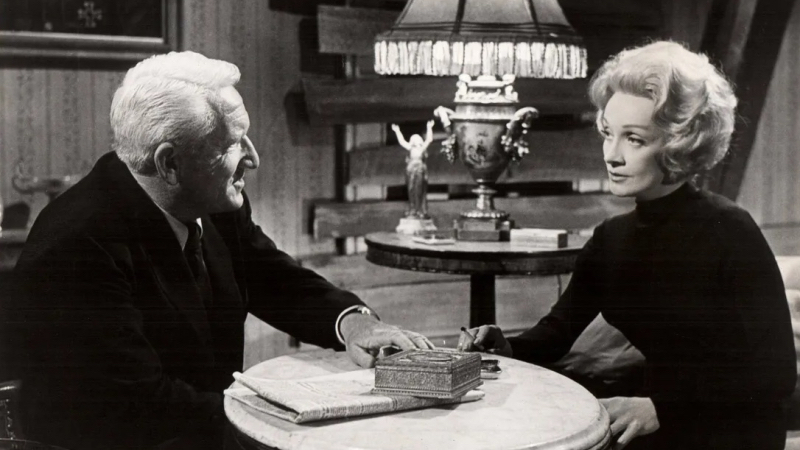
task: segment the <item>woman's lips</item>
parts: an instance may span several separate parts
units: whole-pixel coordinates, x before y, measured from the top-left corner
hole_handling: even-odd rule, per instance
[[[609,176],[609,178],[613,181],[621,181],[629,177],[627,176],[612,172],[608,172]]]

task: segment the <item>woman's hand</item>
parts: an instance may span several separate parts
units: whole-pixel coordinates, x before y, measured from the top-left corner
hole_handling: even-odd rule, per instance
[[[510,343],[505,338],[501,329],[495,325],[484,325],[480,327],[470,329],[469,332],[474,338],[471,349],[475,349],[508,357],[512,357],[512,351]],[[463,350],[467,351],[471,348],[466,348]]]
[[[599,399],[600,403],[605,407],[610,417],[610,425],[612,437],[616,435],[616,441],[612,450],[620,450],[630,443],[635,437],[649,434],[658,430],[660,426],[654,405],[650,398],[638,397],[613,397],[606,399]]]

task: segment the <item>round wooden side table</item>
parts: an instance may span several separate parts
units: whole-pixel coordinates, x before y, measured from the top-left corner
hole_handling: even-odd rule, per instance
[[[433,245],[416,242],[409,236],[388,232],[380,232],[366,235],[365,240],[368,248],[366,256],[367,260],[378,265],[408,270],[470,275],[470,327],[495,323],[495,277],[499,275],[535,275],[540,276],[566,274],[572,271],[578,254],[586,239],[570,236],[573,241],[580,241],[565,248],[548,250],[537,249],[510,242],[477,242],[457,241],[453,244],[441,245]]]

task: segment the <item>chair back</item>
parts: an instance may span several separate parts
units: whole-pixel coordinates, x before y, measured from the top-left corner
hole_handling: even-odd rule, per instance
[[[20,380],[13,380],[0,383],[0,438],[4,439],[19,440],[24,439],[20,418],[19,409],[19,401],[22,384]]]

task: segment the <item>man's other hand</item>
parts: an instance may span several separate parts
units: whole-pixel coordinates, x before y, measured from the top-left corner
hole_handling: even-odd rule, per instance
[[[349,314],[342,319],[341,328],[348,354],[353,361],[361,367],[370,368],[374,366],[375,359],[381,347],[395,345],[403,350],[414,349],[432,349],[435,347],[424,335],[381,322],[372,317],[358,314]]]
[[[650,398],[640,397],[614,397],[605,399],[599,399],[600,403],[605,407],[610,417],[610,426],[612,437],[616,438],[612,450],[619,450],[628,445],[635,437],[649,434],[658,430],[660,426],[654,404]]]

